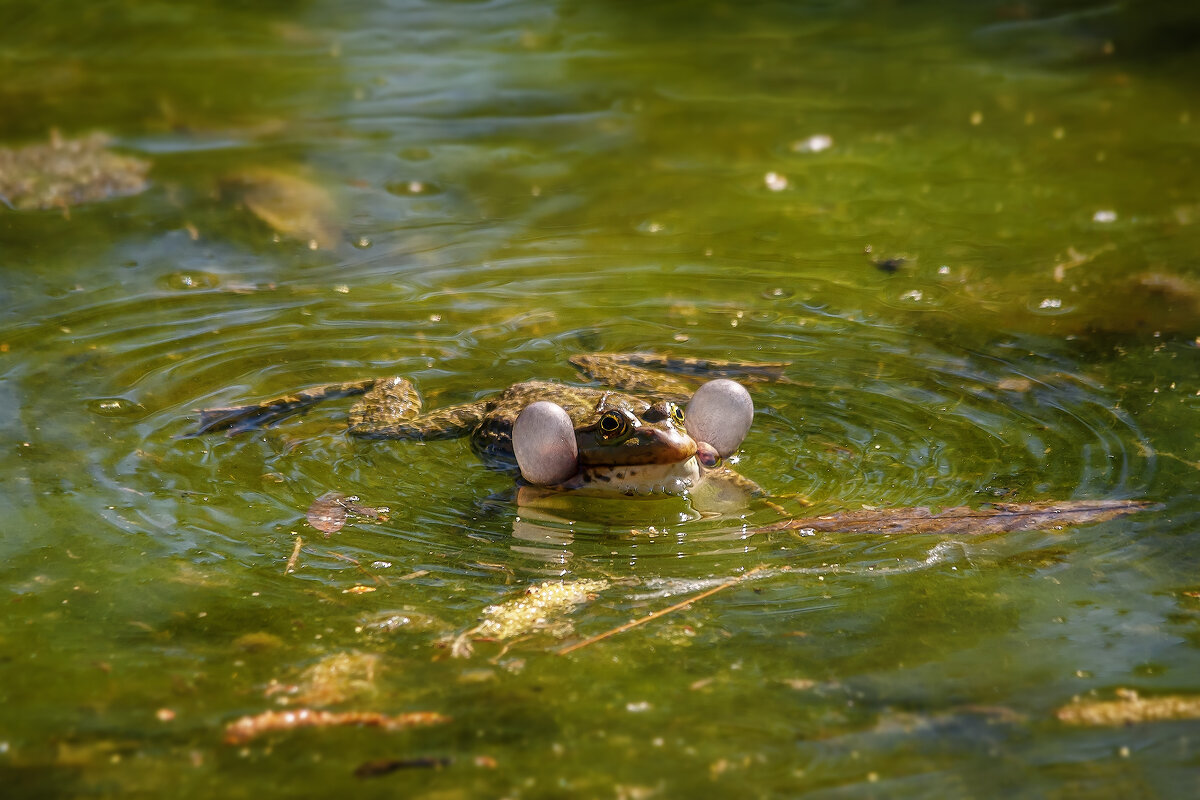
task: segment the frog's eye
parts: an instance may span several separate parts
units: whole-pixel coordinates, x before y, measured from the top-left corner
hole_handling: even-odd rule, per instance
[[[671,413],[672,418],[677,424],[683,425],[685,421],[685,414],[684,409],[678,406],[673,406]]]
[[[598,427],[602,437],[606,439],[613,439],[624,435],[628,432],[629,426],[628,420],[616,410],[606,412],[600,419]]]

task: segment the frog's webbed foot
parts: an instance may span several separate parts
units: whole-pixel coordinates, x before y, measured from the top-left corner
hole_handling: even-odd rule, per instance
[[[301,412],[325,400],[365,393],[376,384],[376,378],[356,381],[320,385],[294,393],[273,398],[254,404],[239,406],[205,409],[201,410],[196,435],[224,430],[229,436],[272,425],[291,415]]]
[[[454,438],[468,435],[480,421],[483,413],[483,403],[469,403],[421,413],[421,399],[413,384],[404,378],[394,377],[379,380],[349,411],[350,433],[366,438],[409,439],[431,439]]]

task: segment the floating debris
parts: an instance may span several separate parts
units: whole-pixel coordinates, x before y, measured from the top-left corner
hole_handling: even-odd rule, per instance
[[[292,553],[285,566],[285,575],[293,573],[295,571],[303,544],[303,540],[300,536],[296,536]]]
[[[1149,509],[1153,504],[1142,501],[1120,500],[1081,501],[1017,503],[997,503],[978,508],[959,506],[935,512],[926,507],[859,510],[808,518],[795,518],[754,529],[755,534],[791,529],[815,533],[937,534],[960,534],[977,535],[1060,528],[1104,521]]]
[[[330,706],[354,700],[372,697],[377,693],[376,678],[382,662],[381,655],[355,652],[342,652],[326,656],[302,672],[297,685],[290,687],[288,702],[309,706]]]
[[[16,210],[28,210],[60,208],[66,211],[72,206],[142,193],[148,186],[146,178],[151,163],[138,158],[115,153],[108,149],[110,139],[102,133],[94,133],[75,139],[64,139],[54,130],[48,143],[16,148],[0,148],[0,200]]]
[[[593,600],[596,594],[610,586],[607,580],[584,580],[571,581],[551,581],[531,586],[520,596],[501,604],[486,607],[482,614],[483,620],[479,625],[455,638],[451,646],[453,657],[468,657],[471,652],[471,639],[504,640],[538,632],[546,632],[559,637],[569,634],[573,628],[571,621],[560,618],[577,606]]]
[[[784,175],[774,172],[768,172],[764,177],[764,183],[767,189],[774,192],[782,191],[788,188],[789,184],[788,178]]]
[[[327,539],[332,533],[340,531],[347,521],[349,515],[362,516],[381,521],[386,521],[389,508],[383,507],[376,508],[358,504],[358,496],[347,496],[338,492],[332,491],[319,496],[309,507],[306,517],[310,525],[325,534]]]
[[[340,531],[344,526],[348,518],[348,512],[342,501],[347,500],[346,496],[336,492],[328,492],[315,499],[307,511],[306,518],[311,526],[324,533],[327,539],[332,533]]]
[[[360,778],[379,777],[402,769],[425,768],[439,769],[447,766],[453,761],[449,757],[437,756],[427,756],[402,759],[382,759],[365,762],[356,768],[353,773],[355,777]]]
[[[560,631],[571,627],[569,622],[557,618],[576,607],[593,600],[596,594],[608,587],[608,580],[578,580],[574,581],[551,581],[529,587],[521,596],[502,604],[489,606],[483,610],[484,621],[472,631],[477,637],[502,640],[538,631]]]
[[[245,716],[227,725],[224,738],[226,744],[243,745],[264,734],[288,731],[303,728],[319,728],[353,726],[360,727],[375,727],[389,731],[393,731],[448,722],[451,718],[436,712],[411,712],[390,716],[378,712],[362,711],[335,712],[306,709],[298,709],[289,711],[268,711],[255,715]]]
[[[1200,696],[1171,695],[1143,698],[1134,690],[1117,689],[1118,700],[1105,701],[1078,701],[1058,709],[1055,713],[1057,718],[1065,724],[1094,727],[1117,726],[1160,721],[1200,719]]]
[[[791,148],[793,152],[802,153],[815,153],[822,152],[829,149],[833,146],[833,141],[832,137],[826,134],[814,134],[804,139],[793,142]]]
[[[246,208],[278,234],[304,242],[312,249],[332,249],[341,238],[341,231],[336,221],[337,207],[329,193],[316,183],[289,172],[265,167],[252,167],[226,177],[222,182],[224,186],[236,190]]]
[[[234,648],[242,652],[251,654],[276,650],[285,646],[284,640],[278,636],[264,631],[258,631],[244,634],[236,638],[233,643]]]
[[[450,627],[445,622],[431,614],[411,609],[405,609],[376,612],[364,617],[356,630],[384,634],[393,634],[405,632],[419,632],[444,631]]]
[[[763,565],[747,571],[705,591],[701,592],[673,605],[644,616],[637,617],[617,627],[566,646],[557,651],[559,655],[564,655],[573,651],[631,629],[640,625],[668,614],[688,607],[698,601],[738,584],[747,579],[767,571]]]

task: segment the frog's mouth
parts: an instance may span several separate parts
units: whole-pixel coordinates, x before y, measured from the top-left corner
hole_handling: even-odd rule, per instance
[[[642,495],[659,494],[684,495],[700,481],[703,471],[698,459],[693,455],[681,461],[670,463],[657,463],[583,466],[578,474],[562,484],[561,488],[586,492],[598,491],[607,494]]]

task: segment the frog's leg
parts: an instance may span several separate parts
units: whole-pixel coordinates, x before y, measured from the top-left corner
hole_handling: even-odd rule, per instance
[[[621,354],[588,354],[575,356],[569,359],[582,373],[608,387],[634,393],[652,394],[684,404],[694,390],[692,386],[669,375],[621,361]]]
[[[572,356],[570,361],[587,375],[615,388],[633,392],[651,392],[690,395],[692,390],[689,384],[665,374],[669,373],[705,379],[724,377],[752,382],[780,380],[790,362],[764,362],[708,359],[668,356],[652,353],[598,353]]]
[[[377,382],[375,378],[357,381],[320,385],[294,393],[273,398],[258,403],[241,406],[216,408],[201,410],[196,435],[223,430],[231,435],[271,425],[287,417],[305,410],[325,400],[360,394],[369,391]]]
[[[754,481],[723,464],[717,467],[707,468],[705,472],[705,480],[720,483],[738,490],[781,516],[792,516],[790,512],[776,501],[791,501],[803,507],[811,506],[811,502],[802,495],[794,493],[779,495],[770,494]]]
[[[706,468],[704,472],[705,479],[722,483],[732,486],[755,498],[764,498],[768,496],[766,491],[754,481],[738,473],[723,464],[716,467]]]
[[[422,414],[420,396],[410,382],[404,378],[394,377],[377,380],[374,385],[349,411],[350,431],[353,435],[368,438],[404,439],[426,440],[456,438],[468,435],[482,420],[487,403],[477,402],[447,407]]]

